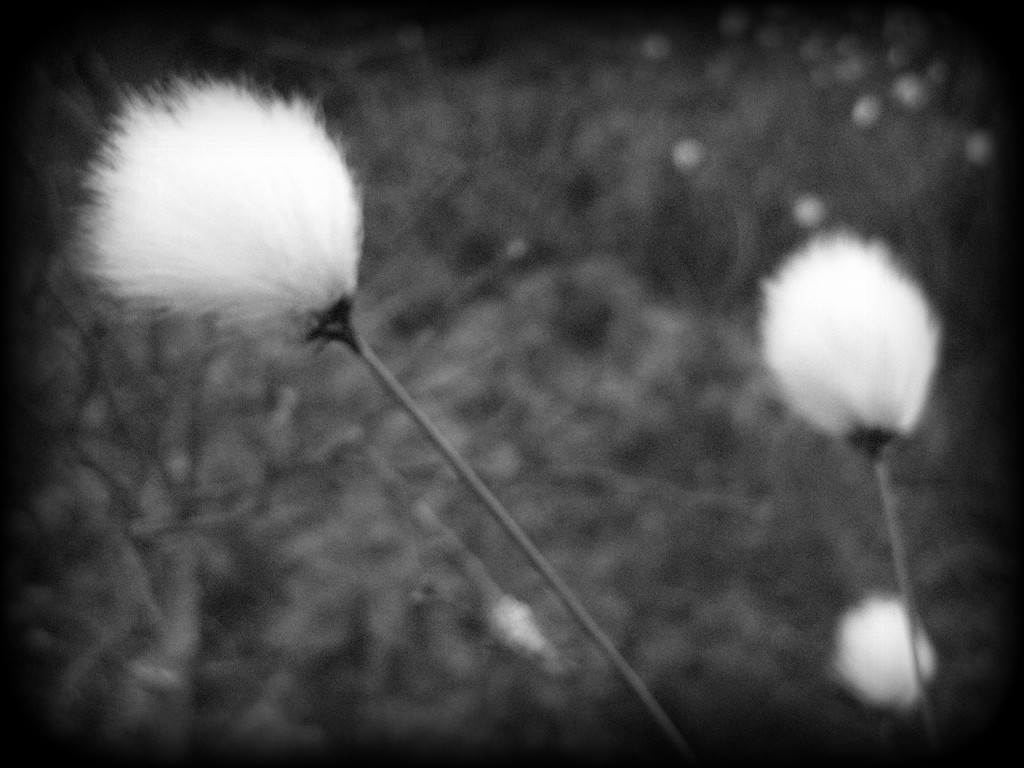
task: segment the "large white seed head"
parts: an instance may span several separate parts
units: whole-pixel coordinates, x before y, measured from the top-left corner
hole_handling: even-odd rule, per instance
[[[835,668],[841,681],[859,698],[868,705],[905,711],[917,704],[922,694],[915,675],[911,636],[911,624],[904,604],[896,598],[876,595],[867,598],[844,614],[838,626]],[[923,679],[927,682],[933,679],[937,665],[937,654],[929,639],[920,630],[916,636],[916,649]]]
[[[897,266],[891,253],[881,241],[865,241],[844,231],[817,236],[793,255],[764,286],[764,304],[761,319],[763,358],[792,409],[825,433],[845,438],[862,429],[898,435],[909,433],[918,423],[928,396],[938,357],[940,336],[939,325],[919,287]]]
[[[284,318],[307,318],[355,292],[362,237],[360,197],[341,150],[328,134],[315,106],[299,98],[284,100],[232,82],[179,80],[166,88],[128,97],[84,180],[90,199],[83,212],[82,232],[91,270],[116,293],[143,305],[174,311],[215,314],[223,321],[243,327]]]

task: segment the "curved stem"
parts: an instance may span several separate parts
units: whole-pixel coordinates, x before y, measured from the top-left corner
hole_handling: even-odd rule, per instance
[[[502,504],[418,406],[400,383],[357,333],[352,332],[352,338],[344,340],[365,362],[377,379],[412,417],[432,443],[437,447],[456,472],[482,502],[490,513],[512,538],[560,599],[576,621],[596,643],[605,656],[626,682],[680,754],[691,762],[696,762],[696,756],[682,735],[636,673],[549,562]]]
[[[892,556],[899,588],[907,606],[910,623],[910,642],[915,679],[921,695],[921,711],[929,745],[932,751],[937,751],[938,741],[933,707],[930,694],[925,679],[918,647],[918,638],[924,636],[923,628],[910,574],[909,562],[904,539],[895,508],[895,500],[887,465],[879,452],[874,461],[874,468],[890,539]]]

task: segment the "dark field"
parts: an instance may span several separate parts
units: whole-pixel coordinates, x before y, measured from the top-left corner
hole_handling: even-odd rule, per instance
[[[842,689],[831,668],[836,621],[862,595],[896,588],[886,531],[868,461],[792,418],[759,365],[756,328],[760,280],[815,229],[844,226],[887,239],[923,284],[944,324],[942,363],[921,427],[892,453],[892,469],[924,623],[940,657],[932,690],[944,753],[992,745],[1017,699],[1019,570],[1015,408],[1017,163],[1016,91],[999,47],[953,16],[884,7],[814,14],[784,6],[643,16],[604,9],[576,17],[496,10],[464,15],[402,11],[301,13],[270,5],[233,16],[194,12],[83,21],[28,47],[5,94],[10,116],[8,217],[13,253],[8,308],[13,436],[5,564],[8,698],[38,741],[107,756],[232,759],[393,757],[426,761],[497,761],[536,755],[583,762],[672,758],[665,738],[523,558],[350,353],[219,334],[209,323],[131,313],[80,279],[69,243],[80,168],[94,147],[105,105],[74,65],[81,52],[95,51],[118,83],[137,87],[177,71],[238,76],[319,99],[364,189],[365,243],[355,321],[374,348],[505,502],[642,677],[703,761],[902,760],[927,754],[917,718],[868,708]],[[488,625],[486,607],[495,587],[529,604],[555,653],[542,660],[517,653]],[[473,559],[438,532],[437,520],[464,542]]]

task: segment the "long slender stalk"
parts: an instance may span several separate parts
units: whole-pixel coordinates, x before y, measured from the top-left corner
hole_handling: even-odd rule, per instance
[[[419,407],[400,383],[356,332],[351,331],[351,335],[344,340],[364,361],[378,380],[412,417],[432,443],[437,447],[457,473],[482,502],[490,513],[516,543],[560,599],[576,621],[595,642],[604,655],[628,685],[679,753],[690,762],[696,762],[696,756],[682,735],[637,674],[548,561],[501,503]]]
[[[896,511],[894,495],[887,465],[881,453],[874,458],[874,468],[889,535],[893,562],[899,588],[907,607],[910,620],[911,649],[914,673],[917,685],[921,695],[921,713],[929,745],[933,752],[937,751],[938,743],[934,712],[930,694],[926,682],[917,642],[918,638],[924,636],[923,628],[910,574],[909,563],[904,539]]]

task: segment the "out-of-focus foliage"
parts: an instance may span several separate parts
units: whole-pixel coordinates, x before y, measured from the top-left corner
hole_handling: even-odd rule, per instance
[[[236,75],[316,96],[346,145],[366,198],[366,247],[355,321],[407,387],[493,486],[641,674],[701,757],[775,759],[921,754],[924,739],[915,720],[866,710],[841,691],[830,669],[835,621],[863,593],[895,586],[870,469],[858,455],[817,435],[787,415],[759,367],[753,321],[760,278],[813,227],[843,224],[889,239],[926,286],[944,320],[944,362],[921,429],[894,454],[893,469],[925,624],[940,657],[933,695],[945,745],[974,744],[1001,715],[1016,667],[1017,527],[1007,445],[1011,162],[1016,151],[1005,74],[984,41],[956,20],[914,11],[722,11],[661,18],[599,13],[583,20],[514,12],[456,16],[326,10],[310,16],[272,6],[237,15],[102,17],[33,48],[20,69],[8,211],[16,254],[8,310],[16,425],[5,576],[11,676],[17,705],[48,740],[128,755],[319,756],[341,753],[477,757],[538,752],[572,758],[665,756],[664,739],[523,560],[349,353],[223,336],[205,321],[144,317],[100,296],[79,273],[72,230],[78,173],[105,115],[92,50],[117,84],[138,87],[173,70]],[[513,652],[495,638],[467,575],[415,521],[422,504],[466,543],[502,589],[528,604],[564,659],[557,670]]]

